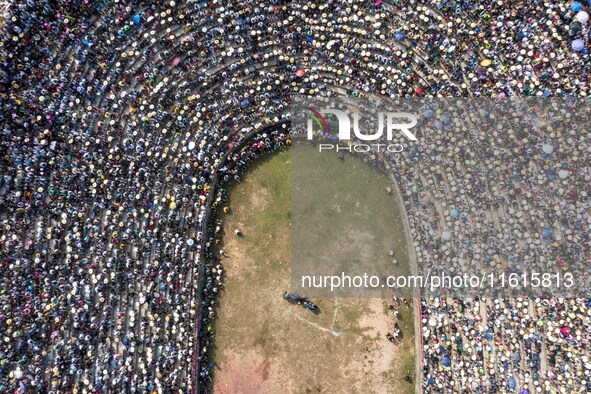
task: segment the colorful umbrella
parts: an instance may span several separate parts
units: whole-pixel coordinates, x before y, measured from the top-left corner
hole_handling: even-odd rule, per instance
[[[575,17],[575,19],[579,22],[583,24],[585,24],[588,22],[589,18],[589,17],[588,13],[584,11],[579,11]]]
[[[571,3],[570,7],[573,11],[577,12],[582,10],[582,4],[580,2],[576,1],[572,3]]]
[[[578,40],[574,40],[571,45],[572,49],[576,51],[580,51],[583,50],[585,43],[582,39],[576,39]]]

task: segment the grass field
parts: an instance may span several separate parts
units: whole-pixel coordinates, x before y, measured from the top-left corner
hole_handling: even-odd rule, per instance
[[[230,185],[230,201],[231,213],[223,217],[226,231],[223,248],[228,257],[223,260],[226,273],[225,291],[221,295],[216,324],[215,375],[214,392],[221,393],[413,393],[415,385],[402,380],[407,371],[414,377],[414,349],[412,309],[402,305],[398,308],[401,313],[398,321],[404,336],[400,343],[392,344],[385,338],[386,332],[393,332],[395,317],[387,310],[392,299],[342,299],[334,298],[312,299],[323,311],[318,316],[298,306],[287,303],[282,297],[283,292],[290,289],[291,275],[291,151],[285,151],[261,159],[251,167],[241,183]],[[387,178],[352,158],[340,163],[334,155],[335,165],[351,166],[351,170],[367,172],[361,176],[378,179],[374,185],[382,194]],[[232,233],[235,228],[240,228],[244,235],[239,238]],[[398,255],[404,249],[404,245],[396,245]]]
[[[407,251],[400,217],[391,194],[386,193],[386,189],[392,186],[386,176],[371,168],[358,157],[348,156],[341,161],[335,152],[321,152],[307,143],[294,144],[291,153],[291,177],[292,195],[291,204],[292,218],[291,227],[292,285],[295,290],[306,292],[302,285],[302,276],[321,278],[330,275],[340,276],[342,272],[351,277],[369,275],[384,279],[390,275],[408,275],[410,271],[408,265]],[[337,290],[329,288],[308,287],[307,294],[319,297],[388,297],[392,291],[386,287],[342,288]],[[407,297],[412,295],[408,289],[397,289],[397,295]],[[393,251],[398,264],[393,264],[394,259],[389,253]]]

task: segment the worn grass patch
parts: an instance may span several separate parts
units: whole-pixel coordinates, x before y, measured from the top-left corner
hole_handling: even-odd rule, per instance
[[[387,310],[390,300],[376,299],[312,299],[320,306],[322,313],[315,315],[299,306],[290,305],[282,297],[283,291],[290,289],[291,247],[291,151],[284,151],[267,157],[253,165],[240,183],[229,186],[231,213],[221,218],[225,221],[224,250],[229,257],[222,261],[227,274],[225,290],[221,295],[216,324],[215,375],[214,392],[222,393],[412,393],[415,386],[402,380],[407,371],[414,372],[414,347],[411,309],[401,306],[401,319],[399,323],[404,333],[404,339],[399,344],[391,344],[384,336],[393,330],[394,318]],[[340,165],[356,165],[356,171],[366,171],[368,177],[380,175],[360,162],[348,161]],[[234,228],[240,228],[245,236],[237,237],[233,234]],[[376,187],[384,188],[380,182]]]

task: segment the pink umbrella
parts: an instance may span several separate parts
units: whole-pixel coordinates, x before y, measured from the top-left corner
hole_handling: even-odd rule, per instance
[[[381,5],[382,4],[382,0],[378,0],[374,3],[374,7],[375,5],[376,7]]]
[[[565,337],[569,335],[570,333],[570,328],[568,326],[564,325],[560,330],[561,335]]]
[[[303,77],[305,75],[305,71],[304,71],[300,69],[301,70],[297,70],[295,73],[296,76],[299,77]]]
[[[181,58],[177,57],[175,58],[174,58],[173,62],[173,66],[177,66],[181,61]]]

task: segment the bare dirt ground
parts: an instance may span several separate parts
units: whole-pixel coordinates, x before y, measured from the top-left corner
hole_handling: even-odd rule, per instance
[[[226,272],[225,291],[221,294],[216,325],[216,363],[214,389],[215,393],[414,393],[414,385],[403,380],[406,372],[414,376],[414,341],[412,308],[386,299],[312,299],[321,308],[321,313],[316,315],[298,305],[291,305],[282,298],[283,291],[290,289],[290,180],[289,151],[275,155],[254,167],[243,182],[233,187],[230,196],[232,214],[224,217],[226,233],[223,248],[228,257],[222,261]],[[394,345],[385,338],[386,333],[393,331],[395,317],[387,309],[389,304],[395,305],[401,313],[398,322],[403,332],[403,339]],[[232,233],[235,228],[240,228],[245,236],[239,238]]]

